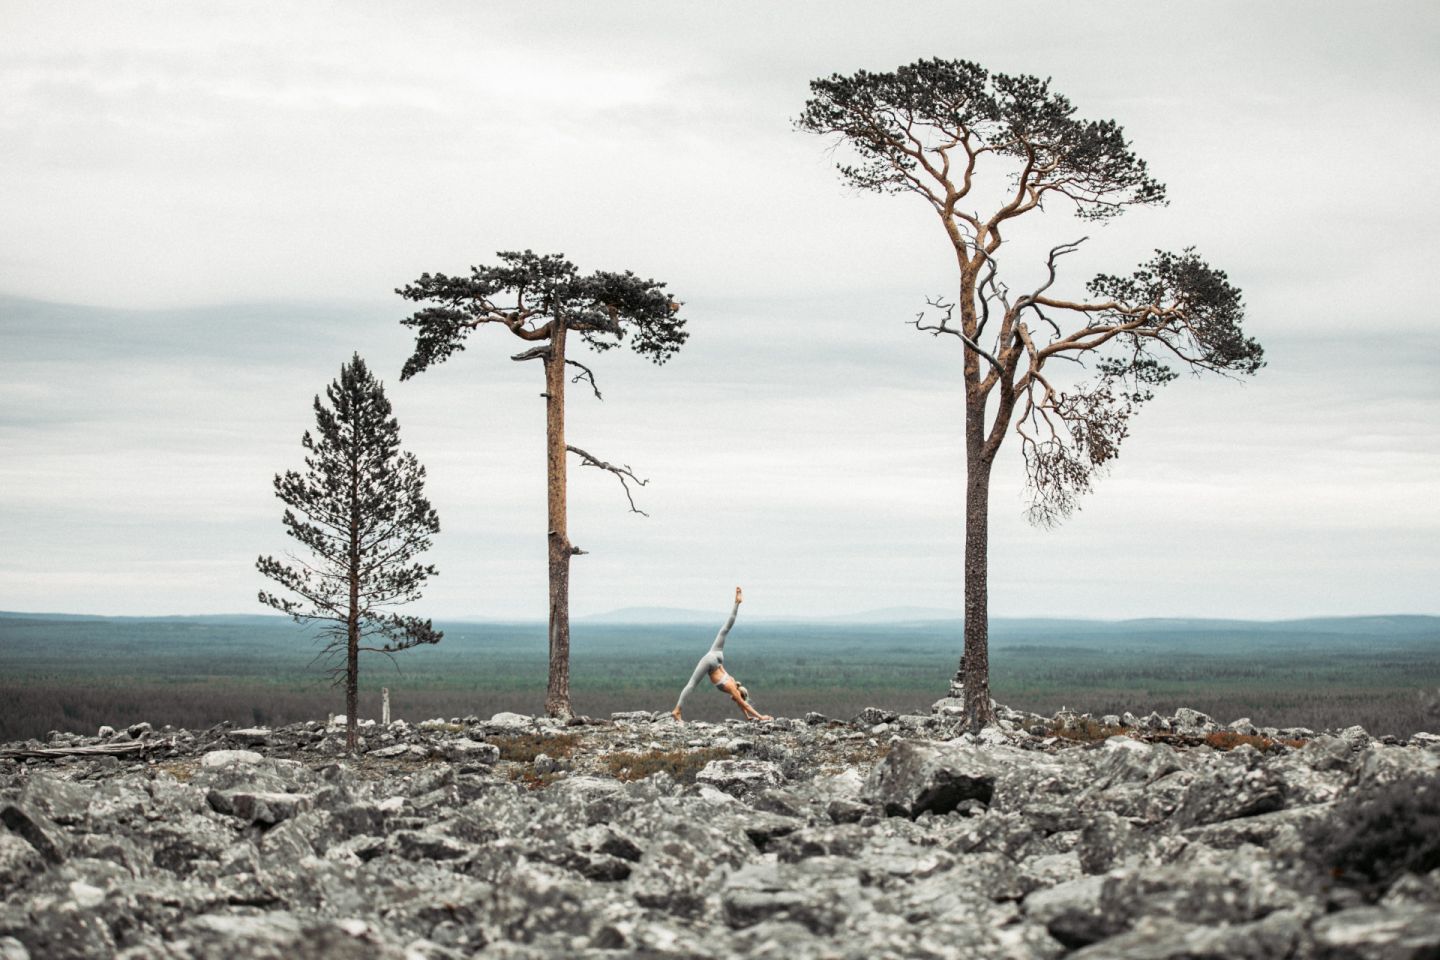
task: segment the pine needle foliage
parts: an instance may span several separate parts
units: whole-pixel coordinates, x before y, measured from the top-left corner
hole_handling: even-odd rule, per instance
[[[274,494],[287,505],[282,520],[287,535],[304,549],[285,562],[272,556],[260,556],[256,569],[283,589],[281,594],[259,591],[259,601],[305,624],[318,625],[325,644],[317,659],[326,660],[335,683],[347,685],[348,746],[355,748],[359,652],[391,654],[419,645],[437,643],[442,637],[429,620],[398,613],[394,608],[419,599],[426,579],[437,574],[436,567],[416,561],[440,529],[438,515],[424,494],[425,470],[414,454],[400,450],[399,426],[383,388],[357,353],[314,403],[316,430],[303,435],[305,471],[290,470],[274,477]]]

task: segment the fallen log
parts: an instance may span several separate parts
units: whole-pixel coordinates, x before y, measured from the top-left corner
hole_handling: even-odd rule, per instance
[[[79,756],[128,755],[172,746],[171,741],[162,739],[154,740],[146,740],[64,747],[11,747],[0,750],[0,759],[52,759]]]

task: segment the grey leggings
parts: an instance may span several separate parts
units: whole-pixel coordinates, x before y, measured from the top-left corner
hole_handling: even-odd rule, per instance
[[[680,709],[688,695],[702,677],[706,677],[717,668],[724,670],[723,647],[728,633],[733,626],[738,612],[739,602],[738,599],[733,607],[728,619],[720,630],[710,648],[699,661],[689,681],[681,692],[677,701],[676,709]]]

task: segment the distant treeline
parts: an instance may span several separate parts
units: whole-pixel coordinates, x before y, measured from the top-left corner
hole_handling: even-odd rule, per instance
[[[1378,735],[1440,729],[1440,621],[1432,618],[1369,618],[1351,621],[1315,621],[1313,634],[1296,626],[1164,621],[1147,630],[1135,625],[1053,621],[1004,621],[992,653],[992,690],[1000,702],[1048,715],[1063,706],[1097,715],[1195,707],[1225,722],[1247,716],[1260,725],[1336,728],[1357,724]],[[43,737],[50,729],[83,732],[140,721],[201,729],[225,719],[240,724],[284,724],[343,712],[343,698],[312,661],[318,646],[305,633],[281,618],[113,620],[0,617],[0,741]],[[955,624],[747,624],[741,620],[727,645],[727,662],[765,712],[796,717],[810,711],[847,719],[871,705],[904,711],[922,710],[945,693],[960,645]],[[362,716],[380,716],[379,687],[392,688],[392,715],[407,719],[543,711],[546,642],[541,624],[449,624],[439,646],[408,651],[394,666],[380,657],[362,662]],[[627,710],[667,710],[714,633],[707,625],[576,625],[572,672],[575,709],[594,717]],[[687,716],[711,721],[739,715],[724,698],[699,690],[687,703]]]

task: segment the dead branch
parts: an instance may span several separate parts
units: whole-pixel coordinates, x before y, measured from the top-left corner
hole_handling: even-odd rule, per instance
[[[1003,368],[997,359],[962,331],[949,325],[955,304],[946,302],[940,297],[926,298],[927,305],[943,312],[938,324],[924,324],[926,311],[918,312],[915,320],[907,322],[921,332],[929,332],[936,336],[943,333],[957,337],[969,347],[988,361],[997,372]]]
[[[976,326],[976,333],[977,337],[982,335],[990,317],[990,304],[992,298],[1001,300],[1003,305],[1003,298],[996,284],[997,265],[993,257],[987,257],[986,265],[989,269],[976,288],[979,294],[981,313]],[[985,290],[987,284],[992,292],[988,295]]]
[[[566,358],[565,364],[577,367],[581,372],[575,375],[570,381],[572,384],[580,382],[582,379],[588,381],[597,399],[603,401],[603,397],[598,389],[593,372],[585,365],[577,361]]]
[[[511,357],[512,361],[522,362],[534,359],[543,359],[548,357],[550,352],[550,346],[548,343],[522,352]]]
[[[1021,296],[1016,304],[1017,312],[1032,305],[1039,314],[1039,308],[1036,302],[1055,282],[1057,277],[1057,267],[1056,262],[1059,257],[1076,251],[1088,239],[1088,235],[1076,241],[1061,244],[1051,249],[1047,257],[1048,278],[1036,290],[1029,294]],[[1058,326],[1056,332],[1059,336]]]
[[[567,450],[581,457],[583,465],[592,466],[613,473],[620,481],[627,497],[632,512],[649,517],[648,513],[636,507],[627,479],[632,480],[639,486],[645,486],[649,481],[637,477],[628,465],[618,466],[604,461],[581,449],[571,445],[567,445]]]

